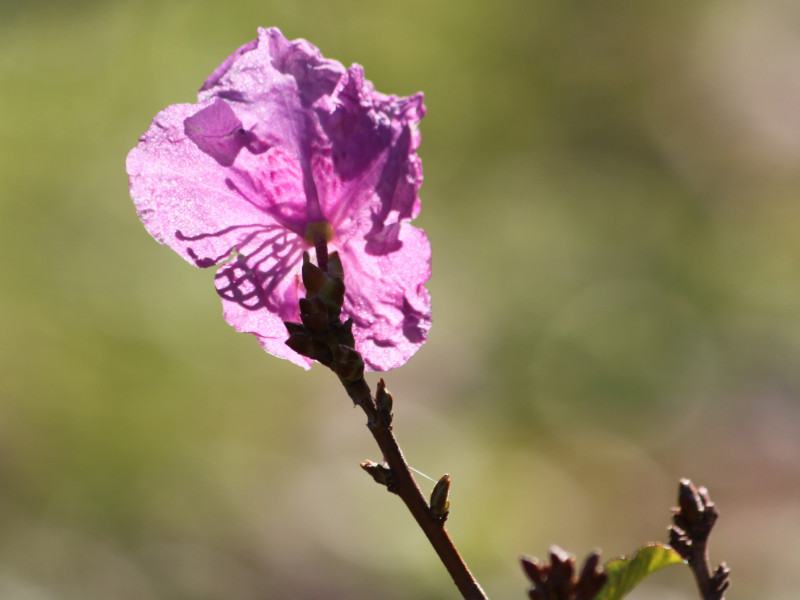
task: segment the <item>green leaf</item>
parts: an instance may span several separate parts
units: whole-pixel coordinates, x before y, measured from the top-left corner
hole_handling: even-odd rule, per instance
[[[625,556],[608,561],[605,565],[608,580],[594,600],[619,600],[626,595],[647,576],[667,566],[684,562],[677,552],[667,545],[661,544],[648,544],[638,549],[632,556]]]

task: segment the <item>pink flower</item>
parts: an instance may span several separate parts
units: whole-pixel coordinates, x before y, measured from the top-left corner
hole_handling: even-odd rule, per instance
[[[421,94],[400,98],[377,93],[356,63],[346,70],[339,62],[323,58],[318,49],[303,40],[289,41],[275,28],[259,30],[258,39],[238,49],[208,78],[199,93],[199,103],[172,105],[160,112],[127,159],[131,196],[149,233],[198,267],[220,266],[214,279],[226,320],[239,331],[253,333],[266,351],[308,368],[311,361],[287,347],[284,321],[299,321],[298,300],[305,294],[300,276],[303,251],[314,257],[314,235],[326,235],[330,252],[338,251],[344,268],[346,293],[342,316],[352,318],[356,347],[370,370],[387,370],[402,365],[424,343],[430,324],[430,297],[424,286],[430,275],[430,247],[425,233],[409,224],[420,211],[421,163],[416,153],[421,138],[416,127],[425,110]]]

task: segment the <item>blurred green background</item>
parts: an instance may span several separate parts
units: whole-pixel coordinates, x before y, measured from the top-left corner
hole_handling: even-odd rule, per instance
[[[262,353],[253,337],[235,333],[223,320],[210,271],[198,271],[148,237],[128,198],[124,158],[159,110],[169,104],[194,101],[197,88],[220,62],[264,26],[279,26],[288,38],[304,37],[342,63],[360,62],[379,91],[404,95],[424,90],[429,113],[422,123],[425,178],[421,218],[434,247],[434,328],[421,352],[386,380],[395,397],[396,429],[411,465],[433,476],[452,474],[450,532],[491,598],[523,598],[526,585],[516,559],[521,552],[542,556],[553,542],[581,556],[599,546],[607,559],[649,540],[664,540],[680,476],[708,486],[723,515],[711,544],[712,561],[726,560],[734,573],[731,598],[794,599],[800,584],[800,248],[800,5],[790,0],[669,2],[548,0],[364,3],[356,0],[64,2],[0,0],[0,248],[5,274],[0,304],[0,597],[18,600],[240,600],[342,598],[455,599],[456,591],[402,505],[360,472],[358,461],[380,458],[363,422],[329,372],[316,367],[310,373]],[[697,597],[688,570],[672,567],[631,596],[660,600]]]

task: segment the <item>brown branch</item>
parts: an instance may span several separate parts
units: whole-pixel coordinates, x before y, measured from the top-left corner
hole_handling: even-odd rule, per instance
[[[361,465],[375,480],[400,497],[406,505],[447,569],[465,600],[487,600],[487,597],[468,569],[444,527],[449,503],[446,496],[449,483],[449,476],[437,489],[433,511],[415,480],[392,431],[392,399],[381,379],[375,399],[363,377],[365,365],[360,353],[355,348],[351,320],[341,321],[341,311],[345,294],[344,275],[338,253],[327,255],[324,241],[316,240],[319,266],[311,264],[308,254],[304,255],[302,275],[306,296],[299,301],[301,323],[285,322],[289,336],[286,344],[295,351],[328,367],[336,373],[353,402],[362,408],[367,417],[367,425],[382,453],[385,464],[377,464],[367,461]]]
[[[346,391],[355,404],[362,408],[367,417],[367,426],[378,445],[391,474],[390,478],[386,483],[387,489],[401,498],[428,539],[465,600],[487,600],[487,597],[469,570],[450,537],[444,526],[444,519],[434,516],[427,501],[418,486],[397,442],[392,430],[390,419],[378,409],[366,382],[362,378],[353,383],[343,382]],[[378,390],[383,389],[382,380]]]

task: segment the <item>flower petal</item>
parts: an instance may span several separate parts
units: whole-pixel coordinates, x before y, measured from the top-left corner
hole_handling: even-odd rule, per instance
[[[156,240],[167,245],[198,267],[209,267],[227,259],[232,251],[266,229],[275,226],[276,221],[259,206],[249,202],[236,191],[229,170],[222,167],[219,162],[200,149],[184,132],[184,121],[198,113],[197,106],[182,104],[168,107],[159,113],[136,147],[128,155],[127,168],[130,179],[130,191],[139,215],[147,229]]]
[[[246,145],[246,133],[242,127],[242,123],[236,116],[228,104],[219,98],[213,103],[184,120],[184,132],[198,147],[202,151],[208,154],[224,167],[232,165],[242,147]]]
[[[391,215],[393,220],[414,218],[418,215],[420,206],[417,192],[422,182],[421,164],[415,152],[419,144],[419,132],[415,127],[425,112],[422,93],[403,99],[377,93],[370,82],[364,79],[363,68],[354,64],[343,77],[331,96],[321,99],[317,105],[317,111],[330,147],[330,159],[333,169],[317,171],[317,188],[325,186],[320,180],[336,181],[338,188],[325,194],[320,191],[324,212],[333,223],[341,223],[365,210],[375,212],[383,222]]]
[[[200,90],[198,105],[174,105],[160,112],[127,160],[132,198],[149,233],[198,267],[221,265],[214,279],[226,320],[238,330],[254,334],[267,351],[308,368],[310,361],[288,349],[283,321],[298,321],[298,302],[304,291],[299,277],[302,251],[314,252],[313,241],[305,238],[309,225],[322,222],[334,232],[330,250],[339,250],[344,268],[347,289],[343,314],[354,318],[353,334],[369,370],[383,370],[402,365],[424,342],[430,325],[430,298],[424,285],[430,275],[430,246],[424,233],[408,223],[420,213],[418,190],[422,182],[421,164],[416,152],[421,137],[416,127],[425,110],[421,93],[405,98],[377,94],[358,64],[346,69],[337,61],[325,59],[314,46],[303,40],[287,41],[277,29],[259,29],[258,39],[239,48],[214,71]]]
[[[345,284],[347,288],[343,313],[345,317],[352,317],[354,322],[353,330],[357,349],[361,352],[369,371],[383,371],[393,369],[405,363],[425,341],[431,325],[431,313],[430,296],[424,285],[430,277],[430,244],[424,232],[406,223],[399,223],[394,227],[392,252],[376,255],[368,252],[365,239],[355,238],[339,251],[345,268]]]
[[[296,265],[299,261],[298,248],[286,247],[283,254],[275,254],[273,246],[262,249],[262,255],[240,256],[220,268],[215,276],[215,286],[223,301],[223,316],[237,331],[254,334],[263,348],[273,355],[290,360],[306,369],[310,368],[312,361],[290,349],[285,343],[288,336],[283,321],[299,322],[299,301],[304,292]]]

